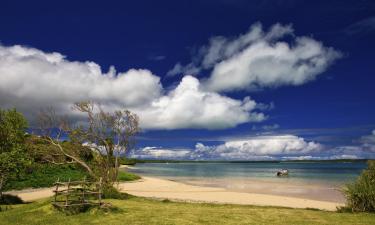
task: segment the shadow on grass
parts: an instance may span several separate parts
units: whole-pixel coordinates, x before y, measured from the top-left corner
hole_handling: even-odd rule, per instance
[[[8,194],[3,194],[2,198],[0,200],[0,204],[3,205],[8,205],[19,204],[23,204],[25,203],[22,199],[17,196],[12,195]]]
[[[2,198],[0,200],[0,212],[8,210],[12,208],[12,205],[25,204],[28,202],[25,202],[20,198],[17,196],[7,194],[3,194]]]

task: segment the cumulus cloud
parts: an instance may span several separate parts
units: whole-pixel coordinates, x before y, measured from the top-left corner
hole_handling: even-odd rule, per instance
[[[315,79],[318,75],[324,72],[341,54],[332,48],[326,47],[320,42],[310,37],[295,37],[293,29],[289,24],[285,26],[278,24],[274,24],[266,33],[259,22],[251,26],[250,30],[246,33],[234,38],[228,38],[220,36],[211,38],[208,45],[201,48],[198,55],[193,62],[184,67],[178,63],[170,72],[170,74],[183,73],[187,71],[191,72],[192,67],[198,72],[204,69],[212,69],[211,76],[203,83],[208,90],[215,91],[254,90],[266,87],[275,87],[287,85],[300,85]],[[291,38],[290,42],[283,41],[283,38]]]
[[[135,109],[135,112],[141,116],[141,123],[147,124],[149,128],[164,128],[168,129],[185,128],[199,128],[218,129],[232,127],[242,123],[248,122],[261,121],[265,119],[265,115],[262,113],[251,112],[256,108],[256,102],[247,97],[242,100],[236,100],[218,94],[213,92],[206,92],[201,89],[199,80],[191,76],[185,76],[176,88],[166,95],[156,99],[146,106],[146,109]]]
[[[309,142],[300,137],[292,135],[281,135],[277,136],[262,136],[256,137],[246,140],[228,141],[221,145],[213,146],[206,146],[200,143],[196,144],[196,149],[200,152],[206,152],[215,157],[223,158],[236,159],[250,159],[255,156],[269,157],[273,158],[282,155],[300,155],[314,152],[319,151],[322,147],[320,144],[312,141]]]
[[[19,46],[4,47],[0,45],[0,105],[3,107],[17,107],[17,109],[27,112],[38,110],[42,107],[53,106],[61,110],[69,110],[70,105],[75,102],[85,100],[92,100],[109,105],[113,104],[118,105],[135,106],[146,104],[160,95],[162,88],[160,82],[160,78],[154,75],[149,70],[130,70],[124,73],[116,73],[113,67],[106,73],[103,73],[99,65],[93,62],[85,62],[69,61],[62,55],[58,53],[46,53],[36,49]]]
[[[216,93],[202,90],[199,80],[190,76],[184,77],[176,88],[166,93],[160,82],[160,78],[148,70],[132,69],[126,72],[116,72],[113,67],[105,74],[99,65],[93,62],[86,62],[70,61],[64,56],[59,53],[48,53],[32,48],[17,45],[8,47],[0,45],[0,107],[14,107],[23,112],[30,118],[42,108],[52,106],[60,113],[70,113],[70,106],[75,102],[85,100],[91,100],[101,103],[106,110],[111,110],[117,108],[127,108],[135,112],[140,116],[141,126],[145,129],[163,129],[196,128],[221,129],[235,126],[242,123],[265,120],[265,115],[253,111],[257,109],[257,103],[248,97],[242,100],[236,100]]]

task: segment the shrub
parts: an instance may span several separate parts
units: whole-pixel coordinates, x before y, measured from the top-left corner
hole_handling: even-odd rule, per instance
[[[359,177],[354,183],[348,184],[344,190],[345,195],[347,200],[347,206],[351,211],[356,212],[375,212],[375,160],[370,160],[372,161],[368,161],[368,168],[363,171]]]
[[[5,186],[5,190],[10,190],[14,189],[19,190],[26,188],[30,188],[49,187],[53,186],[58,178],[62,181],[67,181],[70,179],[71,181],[80,180],[89,175],[86,172],[74,165],[55,165],[34,163],[23,176],[19,177],[20,178],[10,180]]]
[[[122,171],[119,171],[118,176],[118,181],[132,181],[140,179],[140,176],[139,176],[135,174],[130,173]]]
[[[119,192],[115,187],[111,186],[106,186],[108,187],[103,187],[103,198],[106,199],[119,199],[124,200],[130,198],[130,195],[128,194]]]

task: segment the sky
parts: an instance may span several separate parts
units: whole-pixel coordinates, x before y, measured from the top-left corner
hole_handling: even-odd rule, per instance
[[[128,109],[139,115],[142,132],[138,135],[136,147],[128,152],[128,156],[139,158],[205,160],[261,160],[375,158],[375,65],[375,2],[362,0],[303,1],[291,0],[265,0],[143,1],[32,1],[2,0],[0,7],[0,108],[14,108],[23,112],[33,127],[36,114],[40,109],[53,106],[58,112],[80,119],[70,108],[74,102],[88,100],[100,103],[105,110]]]

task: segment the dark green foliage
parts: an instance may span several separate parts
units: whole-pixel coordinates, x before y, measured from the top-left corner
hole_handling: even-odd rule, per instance
[[[24,170],[25,166],[31,164],[31,161],[26,153],[25,148],[24,142],[25,134],[25,130],[27,126],[27,122],[21,113],[17,112],[15,109],[11,110],[0,110],[0,202],[2,198],[2,191],[8,180],[14,178],[12,179],[19,177]]]
[[[347,206],[351,211],[356,212],[375,212],[375,161],[371,159],[368,163],[368,168],[362,172],[362,173],[359,177],[356,182],[347,185],[344,191],[347,201]]]
[[[59,177],[60,181],[67,181],[71,178],[71,181],[81,180],[88,175],[87,173],[81,169],[73,165],[58,165],[42,164],[34,163],[32,167],[28,168],[28,169],[25,175],[17,179],[11,179],[5,187],[7,190],[16,189],[32,188],[47,187],[53,186],[54,183]]]
[[[26,148],[27,152],[33,160],[37,163],[49,163],[47,162],[63,163],[69,160],[64,156],[60,153],[58,147],[53,145],[49,142],[43,138],[33,135],[27,135],[26,142]],[[81,144],[77,143],[73,143],[69,141],[64,141],[60,144],[68,154],[75,155],[76,152],[80,158],[86,162],[90,162],[94,159],[93,153],[90,148],[86,146],[82,146]]]
[[[137,159],[122,157],[119,159],[119,163],[122,165],[135,165],[137,163]]]

